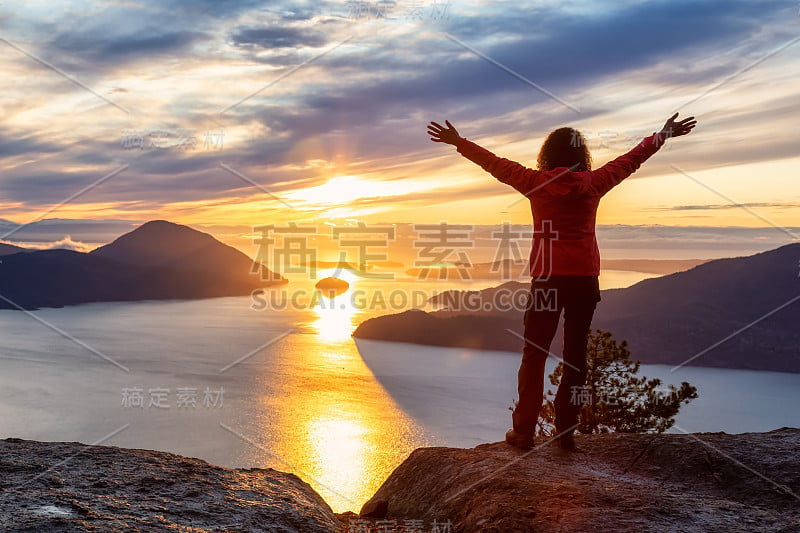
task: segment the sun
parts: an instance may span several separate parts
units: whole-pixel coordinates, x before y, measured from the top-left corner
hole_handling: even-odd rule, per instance
[[[389,180],[371,179],[353,175],[343,175],[330,178],[325,182],[319,185],[298,189],[285,193],[287,199],[305,203],[311,206],[325,207],[346,205],[354,201],[369,198],[382,198],[407,194],[413,192],[429,189],[430,185],[420,180],[403,179]]]
[[[290,192],[290,197],[313,204],[322,205],[334,205],[345,204],[353,200],[360,191],[363,191],[363,185],[362,180],[355,176],[339,176],[330,179],[323,184],[296,191]]]

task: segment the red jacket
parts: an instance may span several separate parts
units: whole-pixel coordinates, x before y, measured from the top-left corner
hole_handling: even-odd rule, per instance
[[[657,151],[664,142],[664,135],[655,133],[644,139],[629,152],[592,171],[573,172],[564,166],[548,171],[538,171],[498,156],[463,137],[456,145],[458,152],[480,166],[500,181],[511,186],[529,198],[534,221],[530,265],[531,277],[547,277],[551,275],[571,275],[598,276],[600,271],[600,256],[595,233],[596,213],[601,197],[640,167],[642,163]]]

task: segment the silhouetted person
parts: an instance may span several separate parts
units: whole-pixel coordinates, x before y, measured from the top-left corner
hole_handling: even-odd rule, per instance
[[[446,120],[446,128],[432,121],[427,129],[432,141],[454,145],[462,155],[479,165],[500,181],[513,187],[529,199],[533,217],[533,234],[530,261],[531,287],[524,317],[524,346],[518,376],[518,401],[512,415],[512,427],[505,436],[508,443],[524,449],[532,448],[543,397],[545,364],[562,309],[564,313],[563,354],[563,373],[554,402],[556,440],[563,449],[574,449],[573,433],[578,421],[587,366],[586,357],[588,337],[595,308],[601,298],[599,289],[600,257],[595,234],[596,211],[603,195],[635,171],[670,138],[688,134],[696,124],[694,116],[678,121],[676,112],[659,132],[645,138],[633,149],[596,170],[591,170],[591,157],[581,132],[567,126],[552,131],[540,149],[537,171],[498,156],[459,135],[455,128]]]

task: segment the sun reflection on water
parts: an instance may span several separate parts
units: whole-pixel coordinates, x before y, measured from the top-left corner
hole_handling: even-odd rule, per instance
[[[323,487],[330,487],[339,494],[326,494],[326,501],[331,498],[342,499],[354,494],[358,494],[364,481],[374,476],[374,472],[368,472],[370,436],[369,427],[361,420],[345,417],[332,406],[328,404],[328,413],[321,412],[307,423],[308,438],[315,456],[311,458],[314,465],[311,467],[317,471],[317,480]]]
[[[332,298],[325,296],[320,296],[316,304],[312,309],[317,318],[311,325],[317,330],[319,339],[325,342],[339,342],[349,339],[354,327],[354,316],[360,311],[354,304],[352,296],[358,279],[357,275],[346,269],[326,269],[319,272],[319,278],[334,277],[349,282],[349,288],[342,293]]]
[[[285,353],[292,361],[290,365],[304,370],[283,375],[281,386],[288,393],[264,406],[276,429],[268,448],[290,465],[292,470],[315,489],[336,512],[348,510],[358,512],[365,501],[378,489],[390,472],[400,464],[413,449],[428,442],[423,429],[401,409],[365,365],[353,340],[349,338],[342,342],[328,342],[313,334],[289,336]]]

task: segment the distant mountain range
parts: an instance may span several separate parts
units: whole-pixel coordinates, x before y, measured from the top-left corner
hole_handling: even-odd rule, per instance
[[[59,307],[78,303],[154,299],[191,299],[226,296],[249,295],[255,289],[287,281],[262,265],[254,266],[253,261],[242,252],[217,240],[212,236],[185,226],[161,220],[146,223],[106,245],[87,253],[61,249],[32,250],[6,245],[0,246],[0,309],[33,309],[41,307]]]
[[[0,256],[3,256],[22,252],[29,251],[22,247],[17,246],[4,243],[0,243]]]
[[[457,280],[461,279],[488,280],[501,280],[530,278],[529,259],[516,260],[508,259],[484,263],[475,263],[455,262],[448,264],[425,268],[414,267],[404,271],[407,275],[420,278]],[[601,270],[613,270],[632,271],[659,274],[667,274],[684,270],[709,261],[704,259],[601,259]]]
[[[627,340],[633,357],[647,363],[800,372],[800,243],[794,243],[769,251],[745,257],[714,260],[682,272],[645,280],[627,288],[602,291],[592,327],[610,331],[619,340]],[[416,310],[369,319],[358,326],[353,335],[357,337],[432,345],[515,351],[521,351],[523,340],[506,329],[522,334],[522,312],[490,309],[475,311],[437,311],[432,313]],[[512,282],[500,286],[508,289],[528,290],[528,284]],[[490,302],[493,288],[480,292],[481,302]],[[560,354],[561,340],[559,333],[550,350]]]

